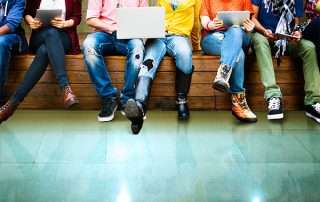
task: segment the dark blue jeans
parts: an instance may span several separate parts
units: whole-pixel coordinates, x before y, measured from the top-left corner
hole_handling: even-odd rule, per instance
[[[0,103],[4,102],[4,95],[3,95],[5,80],[6,80],[7,72],[10,60],[12,53],[19,50],[19,46],[20,40],[17,34],[8,34],[4,35],[1,35],[0,38]]]
[[[35,56],[33,61],[26,73],[21,83],[12,97],[16,102],[22,102],[25,97],[37,83],[45,72],[49,63],[50,63],[55,76],[60,88],[65,87],[63,86],[70,83],[67,75],[66,68],[65,54],[71,51],[72,44],[69,36],[66,31],[53,28],[43,28],[45,29],[36,30],[32,32],[30,40],[30,49],[35,52]]]
[[[316,48],[317,56],[318,63],[320,63],[320,28],[320,17],[316,17],[318,18],[313,19],[307,26],[303,32],[303,38],[308,40],[314,43]]]

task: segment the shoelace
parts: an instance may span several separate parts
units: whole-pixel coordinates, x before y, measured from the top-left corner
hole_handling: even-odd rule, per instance
[[[311,106],[314,108],[319,114],[320,112],[320,103],[317,103]]]
[[[275,97],[274,97],[269,100],[269,104],[268,109],[271,110],[278,110],[280,107],[280,103],[281,103],[279,98]]]
[[[65,91],[67,95],[71,93],[71,89],[70,86],[66,86],[65,89]]]
[[[240,103],[241,108],[244,109],[248,109],[249,111],[249,106],[247,104],[246,99],[244,94],[241,94],[240,97],[239,101]]]
[[[13,102],[8,102],[7,104],[3,105],[0,109],[1,112],[8,110],[6,109],[9,108],[13,105],[14,105]]]
[[[220,72],[220,76],[223,78],[226,78],[229,71],[228,72],[228,68],[226,65],[222,67]]]

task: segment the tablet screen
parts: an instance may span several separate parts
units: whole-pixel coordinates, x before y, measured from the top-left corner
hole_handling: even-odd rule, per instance
[[[43,25],[43,27],[47,27],[50,26],[51,21],[56,17],[60,17],[62,14],[62,9],[37,9],[36,17]]]
[[[248,11],[218,11],[217,14],[217,18],[220,18],[218,19],[223,20],[223,26],[241,25],[243,20],[250,17],[250,12]]]

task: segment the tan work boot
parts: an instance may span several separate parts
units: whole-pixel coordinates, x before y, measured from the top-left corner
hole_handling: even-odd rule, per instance
[[[232,113],[238,120],[246,122],[255,122],[257,121],[257,117],[256,116],[250,109],[247,103],[245,93],[241,93],[237,94],[233,94],[231,95],[232,103]]]

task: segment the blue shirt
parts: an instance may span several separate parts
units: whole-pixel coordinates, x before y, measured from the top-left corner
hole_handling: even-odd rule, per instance
[[[25,0],[2,0],[1,5],[3,8],[3,9],[7,8],[5,13],[4,11],[3,14],[2,18],[0,22],[0,27],[7,25],[9,28],[11,32],[16,32],[16,31],[20,26],[21,21],[23,17],[25,2]]]
[[[279,21],[281,16],[277,16],[273,15],[272,11],[272,7],[271,4],[268,13],[266,9],[265,10],[265,5],[263,1],[264,0],[252,0],[253,5],[259,7],[258,21],[259,21],[262,26],[266,29],[270,29],[274,33],[276,29],[278,22]],[[294,16],[299,18],[303,16],[303,4],[302,0],[294,0],[295,2],[295,7],[296,13]]]

